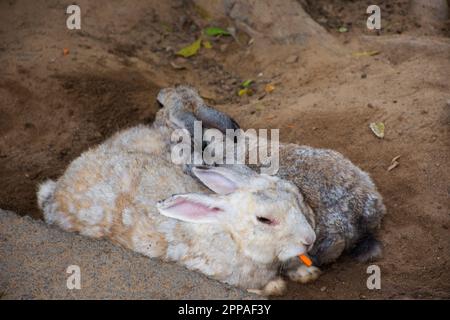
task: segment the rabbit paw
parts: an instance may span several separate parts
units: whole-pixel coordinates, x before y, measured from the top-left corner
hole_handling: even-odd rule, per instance
[[[319,276],[321,272],[319,268],[312,266],[308,267],[304,265],[301,265],[303,266],[299,266],[296,270],[289,271],[287,274],[289,278],[293,281],[297,282],[304,283],[310,282],[316,280]]]
[[[283,295],[286,290],[286,283],[283,279],[279,278],[276,279],[271,281],[266,284],[263,289],[248,289],[247,291],[258,295],[267,296],[279,296]]]

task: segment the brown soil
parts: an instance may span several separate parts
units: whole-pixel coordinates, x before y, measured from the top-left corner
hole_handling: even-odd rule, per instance
[[[48,178],[57,178],[69,163],[84,150],[100,142],[120,128],[151,122],[157,109],[155,98],[158,88],[181,83],[190,83],[198,88],[206,100],[230,114],[244,127],[279,128],[282,141],[336,149],[372,175],[384,197],[388,212],[379,235],[385,246],[385,256],[378,264],[382,271],[382,290],[366,289],[366,264],[359,264],[345,257],[325,270],[324,275],[317,282],[306,285],[291,284],[288,298],[450,298],[450,236],[449,183],[450,61],[450,46],[448,26],[417,25],[417,19],[405,15],[411,11],[411,1],[403,0],[382,3],[388,28],[374,34],[365,29],[367,1],[300,1],[308,13],[326,29],[317,28],[326,41],[306,41],[301,37],[269,38],[276,22],[257,25],[248,22],[248,28],[238,28],[237,40],[227,36],[212,40],[213,49],[201,49],[198,55],[187,59],[176,58],[174,52],[195,40],[205,25],[232,25],[232,18],[217,17],[200,6],[181,1],[77,1],[82,9],[82,31],[70,31],[65,28],[65,4],[58,1],[29,2],[9,0],[0,2],[0,180],[0,208],[42,218],[36,206],[35,192],[37,184]],[[236,93],[242,80],[255,79],[253,96],[238,97]],[[378,140],[367,127],[373,121],[383,121],[386,126],[386,137]],[[351,53],[378,49],[379,55],[356,57]],[[398,168],[387,171],[391,161],[397,155],[401,155]],[[263,95],[265,83],[275,84],[275,91]],[[342,24],[350,29],[346,34],[335,31]],[[247,21],[234,14],[234,21]],[[63,55],[63,48],[69,48],[69,55]],[[174,68],[172,62],[184,69]]]

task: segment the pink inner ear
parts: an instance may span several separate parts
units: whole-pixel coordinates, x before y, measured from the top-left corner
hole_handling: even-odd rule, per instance
[[[177,202],[166,209],[168,213],[169,212],[175,217],[184,220],[198,221],[207,219],[208,218],[218,216],[216,215],[223,211],[219,208],[213,207],[212,208],[202,204],[184,199],[177,200]]]
[[[223,176],[216,173],[210,172],[202,172],[197,174],[197,175],[202,182],[212,190],[217,193],[222,194],[227,194],[235,191],[237,188],[236,184]]]

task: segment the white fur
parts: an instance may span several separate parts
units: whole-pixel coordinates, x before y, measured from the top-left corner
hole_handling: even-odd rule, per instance
[[[51,198],[54,192],[56,187],[56,183],[55,182],[51,180],[47,180],[39,185],[37,196],[38,202],[38,206],[42,209],[43,209],[44,203]]]
[[[132,209],[128,208],[125,208],[122,212],[122,223],[126,226],[130,226],[132,225],[134,221],[132,213]]]

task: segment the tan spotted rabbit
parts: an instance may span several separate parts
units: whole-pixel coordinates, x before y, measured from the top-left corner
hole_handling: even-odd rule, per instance
[[[307,252],[315,240],[312,212],[293,184],[276,177],[256,173],[248,168],[193,167],[191,172],[194,177],[185,174],[182,167],[173,164],[169,156],[171,127],[183,127],[182,117],[204,118],[205,114],[199,115],[182,107],[178,108],[162,108],[152,127],[138,126],[118,133],[102,144],[87,151],[71,163],[63,175],[56,181],[48,181],[39,186],[38,202],[47,223],[56,225],[65,230],[96,238],[105,238],[149,257],[176,262],[220,281],[266,295],[283,294],[286,284],[279,276],[280,265],[301,253]],[[199,181],[217,193],[212,195]]]
[[[295,184],[298,188],[304,199],[314,212],[315,228],[317,239],[310,253],[315,266],[320,266],[334,261],[344,252],[351,252],[359,261],[365,261],[379,257],[381,253],[381,245],[374,236],[386,211],[382,199],[369,175],[353,164],[341,154],[332,150],[312,148],[295,144],[279,144],[279,169],[276,175]],[[178,88],[168,88],[160,92],[159,99],[165,107],[170,108],[174,100],[189,104],[189,101],[194,101],[198,104],[204,104],[194,89],[189,90],[183,86],[183,99],[180,99],[180,92]],[[304,265],[300,265],[298,259],[293,259],[289,268],[291,277],[303,282],[317,278],[317,268],[308,268]],[[234,124],[230,129],[235,129],[239,125],[232,119],[224,120],[222,113],[216,122]],[[256,171],[263,165],[270,165],[266,163],[260,163],[255,167]],[[226,127],[221,127],[220,131],[225,131]]]

